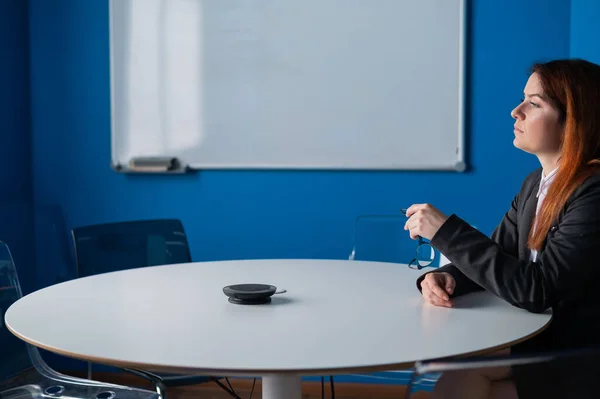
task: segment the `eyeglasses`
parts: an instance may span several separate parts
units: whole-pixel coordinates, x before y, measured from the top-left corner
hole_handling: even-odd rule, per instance
[[[411,260],[408,266],[412,269],[420,270],[426,267],[432,266],[435,259],[435,251],[430,243],[420,236],[418,236],[418,244],[416,249],[416,253],[415,257]],[[401,209],[400,212],[406,216],[407,209]]]

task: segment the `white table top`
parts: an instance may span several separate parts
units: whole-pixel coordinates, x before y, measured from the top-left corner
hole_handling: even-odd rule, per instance
[[[440,308],[425,303],[416,287],[415,280],[422,273],[399,264],[353,261],[317,260],[253,260],[193,263],[143,268],[82,278],[51,286],[28,295],[12,305],[5,314],[6,325],[13,333],[31,344],[65,355],[95,362],[159,371],[219,375],[256,375],[286,372],[309,375],[396,369],[410,367],[415,360],[473,353],[505,347],[541,331],[550,321],[551,313],[533,314],[514,307],[485,291],[456,298],[456,308]],[[224,285],[253,282],[271,284],[288,291],[274,296],[271,304],[251,306],[231,304],[221,290]]]

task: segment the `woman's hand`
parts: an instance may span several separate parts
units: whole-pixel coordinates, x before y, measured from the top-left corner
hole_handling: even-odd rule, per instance
[[[406,212],[408,219],[405,224],[404,229],[409,230],[411,239],[416,239],[420,236],[427,239],[431,240],[432,238],[447,219],[449,218],[432,205],[426,204],[414,204],[408,208]]]
[[[422,294],[426,301],[436,306],[451,307],[453,306],[453,302],[450,298],[450,296],[454,291],[456,284],[455,279],[448,272],[432,272],[427,274],[421,283]]]

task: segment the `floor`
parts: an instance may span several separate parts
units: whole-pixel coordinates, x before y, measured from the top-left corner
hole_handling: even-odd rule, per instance
[[[393,385],[357,384],[345,383],[338,383],[334,385],[336,399],[360,399],[364,398],[375,399],[404,399],[406,387]],[[213,382],[201,385],[176,388],[168,388],[167,393],[167,399],[231,399],[232,397]],[[143,380],[127,375],[107,373],[94,373],[94,379],[109,382],[145,388],[151,388]],[[260,399],[261,386],[259,380],[256,384],[252,396],[251,395],[253,380],[231,378],[230,383],[239,397]],[[302,399],[321,399],[321,384],[317,382],[304,382]],[[412,394],[411,399],[428,399],[430,395],[424,391]],[[331,398],[330,386],[326,382],[324,398]]]

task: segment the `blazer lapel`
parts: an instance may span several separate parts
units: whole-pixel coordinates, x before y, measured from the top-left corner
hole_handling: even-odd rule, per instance
[[[519,259],[528,259],[530,255],[530,251],[527,247],[527,243],[529,232],[532,227],[535,215],[538,197],[536,195],[539,188],[540,181],[538,179],[531,189],[523,206],[521,217],[519,221]]]

